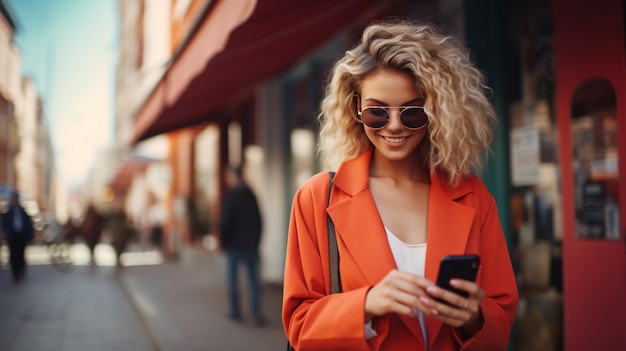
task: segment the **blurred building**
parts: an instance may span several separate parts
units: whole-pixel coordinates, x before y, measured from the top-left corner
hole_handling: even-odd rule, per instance
[[[30,78],[21,76],[21,63],[20,53],[13,40],[17,25],[4,1],[0,1],[0,80],[0,187],[18,189],[24,206],[35,222],[36,229],[43,229],[45,212],[55,212],[55,160],[49,128],[44,115],[43,103],[34,83]]]
[[[170,5],[138,0],[120,1],[121,35],[118,75],[118,147],[132,155],[148,143],[161,140],[160,174],[154,178],[167,212],[165,251],[183,257],[202,253],[202,244],[213,230],[224,185],[221,170],[228,164],[244,163],[246,174],[259,198],[264,219],[263,280],[281,282],[289,212],[293,193],[308,177],[321,170],[314,151],[317,135],[316,117],[325,79],[335,59],[356,42],[369,20],[390,15],[409,16],[437,24],[467,42],[473,59],[486,74],[498,116],[493,154],[481,176],[495,196],[520,286],[521,302],[510,348],[517,350],[547,350],[626,349],[626,259],[624,236],[626,221],[626,188],[619,182],[626,170],[626,139],[617,137],[625,128],[624,111],[626,80],[624,2],[612,0],[594,2],[463,0],[331,1],[246,0],[238,1],[173,0]],[[145,187],[147,172],[142,170],[135,175]],[[157,30],[150,26],[158,17],[163,23]],[[118,180],[130,174],[121,166]],[[169,41],[167,50],[154,41]]]
[[[20,150],[16,158],[15,163],[17,170],[17,187],[24,196],[31,213],[54,212],[55,208],[55,180],[54,176],[55,160],[49,126],[44,116],[43,102],[32,79],[25,76],[22,80],[21,94],[16,107],[16,115],[20,145]]]
[[[134,129],[134,115],[149,95],[168,67],[172,54],[170,39],[171,29],[169,25],[172,10],[170,1],[119,1],[120,28],[119,41],[119,52],[116,75],[116,89],[113,157],[115,164],[108,180],[108,189],[112,196],[108,201],[122,201],[128,216],[145,239],[150,227],[148,212],[152,204],[169,202],[170,172],[169,163],[165,161],[169,154],[169,143],[168,136],[164,135],[136,144],[133,137]]]
[[[16,184],[16,171],[14,163],[15,155],[19,152],[20,142],[19,144],[17,125],[15,115],[15,102],[20,94],[21,89],[20,85],[21,79],[20,70],[20,52],[13,40],[16,28],[15,20],[8,8],[3,1],[0,1],[0,186],[14,188]]]
[[[399,14],[425,7],[425,13],[433,13],[429,6],[415,4],[342,1],[324,1],[296,6],[287,1],[173,1],[171,6],[138,0],[120,2],[121,34],[118,68],[117,131],[119,149],[130,148],[129,153],[135,154],[147,144],[165,140],[164,162],[160,162],[161,175],[153,178],[164,180],[155,187],[167,210],[165,249],[172,255],[185,256],[203,249],[202,243],[220,234],[215,231],[223,188],[222,169],[229,164],[245,163],[246,176],[259,197],[264,216],[263,273],[266,280],[279,282],[282,278],[284,256],[275,253],[284,251],[290,198],[299,185],[318,170],[314,149],[316,134],[314,116],[319,100],[320,91],[314,88],[321,85],[333,60],[350,44],[369,20],[384,14]],[[126,174],[122,165],[114,183]],[[163,38],[169,38],[170,46],[162,48]]]

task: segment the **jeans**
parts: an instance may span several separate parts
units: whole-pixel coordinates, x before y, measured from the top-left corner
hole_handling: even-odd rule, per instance
[[[239,284],[238,271],[239,263],[243,263],[246,267],[248,275],[248,284],[250,296],[251,311],[255,319],[262,317],[261,308],[261,291],[259,277],[259,253],[255,250],[231,250],[226,251],[227,259],[227,277],[230,306],[230,317],[234,319],[240,320],[241,316]]]

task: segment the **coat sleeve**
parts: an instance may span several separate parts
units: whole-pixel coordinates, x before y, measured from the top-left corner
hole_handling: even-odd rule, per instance
[[[485,294],[481,307],[484,319],[484,326],[472,338],[464,340],[460,331],[455,329],[454,335],[461,344],[463,350],[478,350],[483,351],[494,350],[506,350],[512,325],[514,320],[519,299],[517,285],[505,236],[499,219],[496,201],[480,181],[478,187],[479,197],[478,211],[479,215],[480,235],[475,242],[481,257],[481,267],[479,283]]]
[[[362,288],[337,294],[330,294],[327,234],[327,206],[328,174],[316,175],[298,191],[294,198],[291,211],[285,267],[282,319],[286,334],[294,348],[299,351],[312,350],[369,350],[364,331],[364,308],[365,296],[370,287]]]
[[[232,197],[234,197],[232,190],[225,194],[224,198],[221,205],[221,210],[219,222],[220,238],[222,246],[226,247],[230,246],[232,238],[231,236],[232,232],[233,223],[235,219],[235,215],[234,215],[236,200]]]

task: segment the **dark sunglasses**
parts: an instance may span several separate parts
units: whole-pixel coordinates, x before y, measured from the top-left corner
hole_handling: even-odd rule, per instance
[[[357,110],[358,117],[355,119],[368,127],[374,129],[380,129],[386,126],[390,118],[390,113],[389,109],[400,109],[399,115],[402,123],[405,128],[412,130],[420,129],[427,125],[428,121],[428,116],[422,106],[372,106],[364,108],[361,112]]]

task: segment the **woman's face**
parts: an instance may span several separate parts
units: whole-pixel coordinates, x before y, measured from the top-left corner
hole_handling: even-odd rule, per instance
[[[369,75],[362,81],[360,92],[360,111],[369,106],[422,106],[426,97],[419,91],[408,74],[388,69],[381,69]],[[400,119],[400,108],[388,109],[390,117],[388,122],[382,129],[374,129],[363,125],[366,135],[380,155],[392,161],[406,160],[409,156],[414,157],[414,153],[427,132],[427,127],[415,130],[405,128]]]

